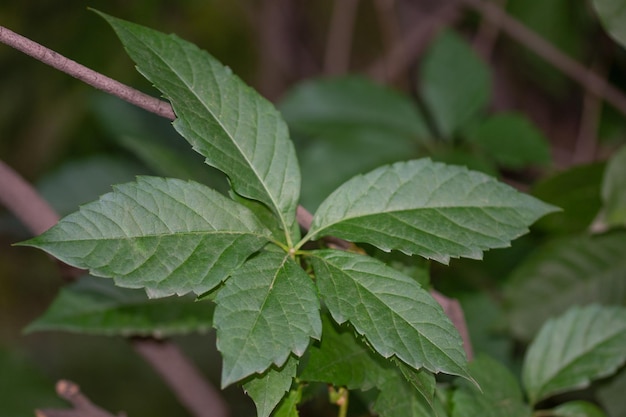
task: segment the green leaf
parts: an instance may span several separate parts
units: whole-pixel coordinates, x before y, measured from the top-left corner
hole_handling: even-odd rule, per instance
[[[520,385],[508,369],[498,362],[486,356],[479,356],[470,363],[470,373],[479,385],[480,389],[473,385],[461,381],[460,386],[454,393],[452,399],[452,417],[531,417],[531,408],[523,402],[523,397]]]
[[[381,391],[373,405],[373,410],[381,417],[428,417],[437,416],[432,406],[433,396],[417,390],[407,381],[401,378],[396,377],[394,378],[389,378],[386,382],[380,389]],[[432,380],[432,384],[434,389],[434,376],[420,370],[420,378],[426,378]]]
[[[226,173],[234,190],[242,196],[260,201],[270,207],[280,219],[279,223],[287,235],[288,244],[295,226],[295,215],[300,189],[300,173],[294,148],[285,123],[273,105],[241,81],[229,68],[224,66],[206,52],[174,35],[166,35],[153,30],[100,13],[114,29],[141,73],[157,87],[170,101],[177,117],[174,126],[181,135],[190,142],[196,151],[204,156],[208,164]]]
[[[349,389],[358,389],[365,391],[381,385],[388,377],[392,365],[385,361],[371,349],[356,339],[353,330],[347,328],[337,329],[327,317],[323,316],[323,335],[320,346],[310,346],[308,360],[305,368],[299,376],[301,381],[322,382],[339,386],[344,386]]]
[[[529,165],[544,165],[550,163],[550,150],[549,143],[541,131],[536,127],[524,116],[520,114],[513,113],[509,114],[499,114],[488,118],[468,132],[468,138],[478,144],[502,166],[511,169],[519,169]]]
[[[64,216],[77,210],[79,206],[92,201],[110,190],[111,184],[123,183],[135,180],[137,174],[148,174],[146,168],[119,157],[114,158],[99,155],[72,161],[66,163],[52,173],[47,175],[38,183],[37,188],[41,195],[60,215]]]
[[[197,181],[223,193],[227,192],[229,187],[225,175],[217,170],[206,165],[203,157],[191,149],[185,141],[181,141],[180,135],[173,129],[170,122],[154,114],[148,113],[143,110],[112,96],[104,95],[96,95],[93,107],[102,127],[115,142],[138,158],[145,166],[150,168],[153,174],[165,177]],[[126,181],[109,181],[107,185],[131,181],[134,177]],[[97,195],[88,201],[95,199]]]
[[[280,109],[286,121],[293,130],[315,135],[322,135],[356,129],[365,130],[385,131],[397,136],[402,136],[421,140],[429,136],[423,117],[413,102],[406,96],[361,76],[346,76],[344,77],[309,80],[298,85],[289,92],[280,104]]]
[[[86,276],[70,286],[63,288],[48,310],[25,329],[26,332],[41,331],[62,331],[111,336],[150,336],[158,338],[174,335],[208,331],[212,328],[213,304],[205,302],[193,302],[193,299],[176,297],[153,300],[149,300],[143,291],[133,290],[117,287],[110,281]]]
[[[299,413],[296,406],[300,403],[302,396],[302,387],[298,385],[298,388],[291,390],[287,396],[282,400],[273,416],[276,417],[298,417]]]
[[[262,375],[255,375],[243,384],[244,391],[253,399],[256,406],[258,417],[268,417],[285,395],[290,389],[297,370],[298,360],[291,355],[286,363],[280,368],[272,367]]]
[[[34,361],[26,356],[23,347],[10,350],[5,346],[0,346],[0,368],[2,372],[0,379],[0,409],[3,416],[12,417],[32,416],[34,408],[64,407],[64,402],[54,393],[54,380],[41,370],[34,366]]]
[[[72,266],[89,269],[93,275],[114,278],[117,285],[130,288],[146,288],[150,297],[161,297],[174,294],[181,295],[192,291],[197,294],[205,293],[220,284],[232,270],[242,264],[249,255],[257,251],[269,241],[269,232],[249,210],[201,184],[172,179],[140,177],[137,182],[114,186],[114,191],[103,196],[99,200],[81,207],[79,211],[64,218],[55,226],[40,236],[22,243],[22,245],[38,247]]]
[[[624,285],[626,278],[626,259],[623,254],[626,243],[626,232],[616,232],[604,235],[572,237],[556,240],[539,247],[513,272],[505,289],[504,294],[508,311],[508,319],[512,333],[525,340],[530,340],[548,318],[564,313],[570,306],[588,304],[592,302],[606,304],[626,304],[626,289]]]
[[[536,223],[535,227],[551,232],[562,233],[582,232],[587,230],[601,208],[600,187],[604,170],[604,163],[594,163],[589,165],[576,166],[546,178],[536,184],[533,188],[531,194],[536,197],[550,204],[560,207],[562,211],[550,214]]]
[[[369,171],[382,165],[391,163],[419,155],[415,141],[399,135],[391,130],[388,131],[356,128],[336,132],[330,132],[300,142],[298,149],[301,161],[301,169],[303,174],[302,205],[313,211],[333,191],[344,182],[357,174]]]
[[[578,400],[580,401],[571,401],[560,405],[551,410],[550,411],[552,416],[559,417],[606,417],[606,415],[600,408],[593,404],[588,402]]]
[[[622,47],[626,47],[626,1],[622,0],[593,0],[593,5],[604,27],[610,36],[619,43]]]
[[[573,307],[560,317],[548,321],[544,325],[526,353],[522,373],[523,382],[532,404],[551,395],[588,386],[592,380],[611,375],[626,361],[626,308],[591,305],[586,307]]]
[[[626,368],[622,368],[620,372],[606,383],[601,385],[596,392],[597,397],[600,403],[611,417],[626,417],[626,401],[623,401],[626,390]]]
[[[604,203],[603,212],[604,210],[604,219],[606,223],[611,226],[626,226],[626,145],[612,156],[606,168],[602,184],[602,196]]]
[[[313,239],[329,235],[352,241],[371,243],[383,250],[399,250],[409,255],[416,254],[445,263],[452,257],[466,257],[480,259],[484,250],[509,246],[511,240],[527,232],[527,226],[555,208],[524,194],[483,174],[467,170],[463,167],[449,166],[426,159],[420,159],[382,167],[362,176],[355,177],[341,186],[324,201],[314,216],[309,235]]]
[[[394,355],[415,369],[425,368],[436,373],[440,372],[467,377],[466,360],[459,334],[438,303],[417,282],[373,258],[352,253],[333,250],[312,251],[310,258],[315,272],[320,293],[334,320],[340,324],[349,321],[359,334],[364,335],[373,348],[383,357],[388,358]]]
[[[321,334],[321,322],[319,314],[319,302],[312,280],[287,254],[275,252],[263,252],[235,271],[217,295],[214,322],[217,329],[217,346],[223,356],[222,385],[224,387],[254,373],[261,373],[273,364],[281,367],[292,352],[299,357],[305,352],[311,338],[319,339]]]
[[[452,31],[444,30],[433,42],[422,60],[421,70],[420,89],[422,98],[437,126],[439,132],[445,139],[450,139],[483,111],[489,103],[491,91],[491,83],[489,69],[466,42]]]

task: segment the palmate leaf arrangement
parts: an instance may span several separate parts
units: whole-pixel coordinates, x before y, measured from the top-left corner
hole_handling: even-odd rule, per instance
[[[471,380],[460,336],[437,302],[415,279],[358,250],[346,251],[329,248],[322,238],[329,236],[447,263],[451,257],[480,258],[486,249],[504,247],[527,230],[528,225],[555,208],[478,172],[421,159],[395,163],[358,176],[344,183],[321,204],[303,238],[296,217],[300,188],[300,170],[288,129],[277,109],[207,53],[173,35],[167,35],[103,14],[144,76],[156,86],[171,103],[177,117],[173,126],[210,165],[226,173],[232,192],[229,198],[199,183],[158,177],[139,177],[136,182],[114,186],[114,190],[61,220],[55,227],[23,244],[40,248],[72,266],[88,269],[92,275],[112,278],[119,287],[142,288],[153,298],[191,293],[215,302],[213,324],[217,331],[217,346],[223,357],[222,387],[241,382],[256,404],[259,416],[268,416],[281,400],[280,408],[296,406],[303,382],[316,381],[366,390],[375,387],[381,391],[375,407],[385,411],[385,404],[402,400],[431,407],[435,373],[442,372]]]

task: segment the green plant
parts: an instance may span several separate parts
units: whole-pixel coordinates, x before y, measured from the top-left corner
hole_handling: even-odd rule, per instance
[[[415,159],[386,165],[346,181],[320,203],[309,224],[299,208],[300,172],[295,150],[281,115],[266,101],[205,52],[182,40],[104,15],[141,71],[170,101],[176,115],[174,127],[210,165],[222,171],[229,179],[228,197],[196,182],[144,176],[134,182],[115,186],[113,191],[61,220],[56,227],[22,244],[40,248],[71,265],[89,270],[93,276],[112,278],[117,288],[87,277],[63,293],[45,315],[30,325],[30,330],[62,329],[85,332],[154,337],[215,327],[223,359],[222,386],[240,382],[256,403],[258,415],[297,416],[297,406],[308,397],[307,387],[317,382],[333,385],[331,400],[340,406],[340,415],[347,415],[348,390],[377,390],[372,409],[381,416],[464,415],[528,415],[544,398],[590,384],[591,380],[614,374],[626,359],[621,347],[626,341],[626,310],[616,307],[573,308],[537,329],[521,326],[534,338],[521,368],[527,403],[515,376],[501,364],[482,356],[467,364],[460,336],[438,303],[419,282],[429,284],[427,264],[412,255],[445,263],[456,257],[480,259],[485,250],[504,247],[524,233],[535,220],[557,209],[483,174],[427,159]],[[513,117],[495,116],[484,122],[478,116],[482,103],[472,113],[445,117],[445,99],[428,92],[438,130],[453,143],[455,134],[484,147],[494,163],[514,168],[530,162],[546,162],[539,143],[529,158],[517,151],[495,150],[488,142],[502,130],[513,129],[534,135],[525,122]],[[619,183],[622,151],[607,170],[604,191],[606,225],[624,225]],[[603,415],[594,405],[580,401],[534,411],[535,415]],[[604,238],[608,249],[616,247],[624,236],[620,234],[595,238],[594,247]],[[508,299],[530,294],[514,286],[537,273],[513,281]],[[435,384],[437,372],[457,376],[450,384]],[[556,311],[543,314],[540,322],[570,306],[569,301]],[[153,301],[123,288],[144,289]],[[404,132],[428,132],[418,122]],[[177,298],[192,293],[197,301]],[[346,132],[334,125],[331,135]],[[289,115],[289,100],[282,104]]]

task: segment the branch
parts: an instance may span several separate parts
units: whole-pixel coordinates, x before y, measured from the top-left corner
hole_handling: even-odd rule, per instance
[[[335,0],[329,30],[327,37],[324,65],[324,70],[327,75],[337,75],[346,73],[348,71],[355,17],[358,6],[358,0]]]
[[[177,346],[170,342],[161,342],[161,349],[154,349],[152,340],[141,340],[132,342],[133,347],[147,362],[151,363],[162,376],[172,391],[177,395],[180,402],[196,417],[225,417],[229,414],[222,398],[216,395],[216,390],[205,380],[199,374]],[[34,188],[7,165],[0,161],[0,201],[13,213],[35,234],[39,234],[53,226],[58,220],[58,216],[46,201],[38,194]],[[76,385],[63,385],[60,389],[69,395],[79,391]],[[58,417],[65,417],[78,416],[83,414],[44,414],[41,416]],[[193,395],[198,398],[190,398],[189,394],[191,391],[193,386]],[[85,272],[77,269],[81,274]],[[62,413],[67,411],[53,411]],[[172,368],[171,364],[177,365]]]
[[[387,83],[396,79],[411,66],[429,43],[432,37],[443,27],[448,25],[459,16],[457,3],[452,2],[442,6],[434,13],[430,15],[417,25],[415,25],[409,33],[395,45],[391,49],[387,54],[369,66],[366,73],[374,79],[383,82]]]
[[[482,0],[457,0],[479,13],[511,38],[522,44],[562,72],[567,76],[595,95],[602,98],[612,105],[622,114],[626,115],[626,95],[611,85],[604,79],[586,68],[565,54],[541,37],[492,3]]]
[[[105,92],[118,97],[132,104],[171,120],[175,120],[175,115],[169,103],[162,101],[92,70],[4,27],[0,25],[0,41],[34,58]]]
[[[193,415],[212,417],[229,415],[228,411],[218,391],[212,386],[208,385],[199,371],[189,361],[174,344],[152,339],[133,339],[131,342],[136,351],[157,371],[168,384],[180,400]]]
[[[35,410],[36,417],[116,417],[116,416],[95,405],[85,396],[81,393],[78,385],[70,381],[64,380],[59,380],[56,385],[56,390],[58,395],[72,404],[73,409],[51,409]],[[125,416],[121,412],[118,417]]]

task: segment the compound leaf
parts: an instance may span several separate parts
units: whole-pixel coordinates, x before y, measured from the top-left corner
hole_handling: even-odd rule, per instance
[[[287,254],[267,251],[260,254],[247,262],[233,273],[215,299],[217,306],[215,311],[214,322],[217,329],[217,346],[223,357],[222,386],[226,386],[254,373],[264,372],[270,365],[282,366],[292,352],[299,357],[305,352],[311,338],[319,339],[321,334],[321,322],[319,312],[319,301],[313,284],[310,278],[298,264]]]
[[[614,373],[626,360],[626,352],[624,348],[626,341],[626,308],[591,305],[584,307],[573,307],[561,316],[547,321],[527,351],[522,370],[522,379],[530,400],[532,404],[551,395],[570,390],[583,388],[589,385],[591,381]]]
[[[542,324],[551,317],[562,314],[572,305],[582,305],[591,303],[612,304],[626,304],[626,259],[623,254],[626,243],[626,232],[614,232],[605,235],[568,237],[553,241],[540,247],[514,270],[505,289],[508,311],[508,320],[514,334],[523,339],[530,340],[537,332]]]
[[[527,227],[538,218],[556,209],[528,195],[521,193],[491,177],[456,166],[450,166],[425,159],[419,159],[385,166],[364,175],[355,177],[342,185],[323,202],[315,214],[309,234],[312,239],[329,235],[352,241],[371,243],[383,250],[399,250],[409,255],[416,254],[445,263],[452,257],[466,257],[480,259],[484,250],[508,246],[511,240],[527,232]]]
[[[374,258],[353,253],[331,250],[321,250],[310,253],[310,259],[314,269],[320,294],[335,321],[340,324],[349,321],[359,334],[363,335],[377,352],[387,359],[394,355],[415,369],[425,368],[432,372],[441,372],[468,377],[465,357],[460,336],[440,306],[416,281],[389,267]]]
[[[170,101],[177,117],[173,127],[205,158],[207,163],[228,175],[233,189],[242,196],[263,202],[274,211],[289,241],[295,229],[295,215],[300,188],[300,173],[293,144],[290,140],[286,124],[272,104],[247,85],[209,54],[196,46],[173,35],[168,35],[100,13],[114,29],[130,56],[137,64],[138,70],[161,91]]]
[[[290,356],[286,363],[280,369],[272,366],[263,375],[254,375],[247,381],[243,385],[244,390],[253,400],[256,406],[258,417],[268,417],[285,395],[290,389],[297,370],[298,361],[295,357]]]
[[[206,332],[211,329],[214,305],[207,302],[193,302],[193,299],[176,297],[149,300],[143,291],[116,287],[112,281],[87,276],[63,289],[46,312],[27,327],[24,331],[66,331],[79,333],[112,336],[149,336],[157,338],[194,332]]]
[[[242,264],[249,255],[257,251],[268,242],[270,233],[259,221],[251,211],[201,184],[179,180],[150,177],[139,177],[136,182],[114,186],[114,191],[104,195],[98,200],[83,206],[76,212],[64,218],[56,225],[41,235],[21,244],[39,248],[75,267],[89,269],[94,276],[112,277],[119,286],[131,288],[145,288],[152,298],[191,292],[202,294],[212,289],[225,279],[232,270]]]

